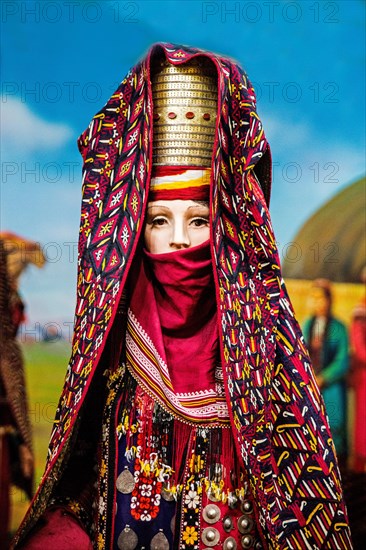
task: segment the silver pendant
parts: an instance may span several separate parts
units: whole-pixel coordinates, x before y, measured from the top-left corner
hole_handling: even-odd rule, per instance
[[[160,532],[155,535],[151,541],[150,545],[150,549],[153,550],[169,550],[169,542],[167,538],[161,530]]]
[[[165,487],[163,487],[161,493],[162,498],[166,501],[170,501],[169,502],[174,500],[174,496],[172,492],[172,491],[167,490]]]
[[[174,536],[175,532],[175,527],[176,519],[176,515],[174,515],[171,520],[170,525],[171,530]]]
[[[125,494],[131,494],[135,487],[135,483],[134,478],[132,474],[128,469],[126,466],[125,468],[117,478],[116,483],[116,487],[119,492]]]
[[[135,532],[128,526],[126,526],[122,532],[120,534],[117,541],[117,545],[120,550],[134,550],[137,548],[138,542],[138,538]]]

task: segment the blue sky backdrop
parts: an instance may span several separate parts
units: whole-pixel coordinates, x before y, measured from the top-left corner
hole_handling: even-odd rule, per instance
[[[282,251],[311,213],[339,190],[364,175],[365,106],[364,102],[365,4],[362,0],[318,1],[172,1],[97,1],[69,0],[13,1],[1,0],[2,81],[1,104],[2,156],[1,202],[1,227],[42,243],[48,259],[48,265],[41,271],[32,268],[23,276],[22,293],[27,303],[30,323],[70,322],[73,316],[76,276],[76,246],[79,227],[81,166],[76,140],[137,60],[145,54],[152,43],[164,41],[195,46],[227,55],[237,60],[246,70],[256,89],[259,113],[272,149],[274,172],[271,209],[276,236]]]

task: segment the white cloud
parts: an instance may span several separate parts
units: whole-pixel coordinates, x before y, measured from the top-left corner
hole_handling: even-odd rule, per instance
[[[340,137],[336,139],[326,135],[326,130],[319,131],[308,122],[295,122],[269,115],[264,119],[264,126],[266,135],[271,145],[273,162],[279,164],[278,168],[274,164],[274,172],[281,176],[281,169],[296,164],[300,167],[302,176],[299,181],[294,181],[292,188],[296,194],[310,190],[315,202],[322,199],[327,198],[336,192],[336,190],[353,181],[365,173],[365,160],[363,143],[355,143],[344,140]],[[283,182],[286,183],[286,176]]]
[[[308,145],[312,134],[311,129],[308,123],[300,122],[295,123],[287,121],[284,119],[269,115],[262,118],[266,136],[270,143],[276,143],[276,149],[282,149],[293,148],[294,146],[299,147],[299,146],[304,147],[307,143]]]
[[[4,101],[1,97],[1,123],[0,121],[2,147],[4,156],[13,155],[25,157],[37,151],[50,150],[55,149],[64,145],[72,138],[74,134],[71,128],[65,124],[48,122],[32,112],[30,108],[18,99],[8,98]]]
[[[273,168],[273,183],[272,188],[271,211],[277,238],[279,242],[286,242],[297,233],[300,227],[315,211],[347,185],[352,183],[365,174],[365,160],[363,148],[363,143],[356,143],[346,140],[347,136],[340,136],[336,138],[327,135],[326,128],[317,128],[309,121],[292,121],[284,115],[283,118],[270,114],[262,118],[266,135],[272,148]]]

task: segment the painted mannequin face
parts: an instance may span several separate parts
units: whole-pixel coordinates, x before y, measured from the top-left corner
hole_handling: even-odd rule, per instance
[[[202,201],[198,202],[190,200],[160,200],[148,203],[144,236],[146,249],[153,254],[159,254],[172,252],[180,249],[194,247],[204,242],[209,239],[209,208],[208,203]]]

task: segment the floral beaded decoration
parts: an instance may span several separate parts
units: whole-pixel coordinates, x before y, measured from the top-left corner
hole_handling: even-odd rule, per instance
[[[144,424],[148,424],[150,419],[153,414],[153,401],[137,397],[137,406],[139,410],[139,427],[137,433],[136,454],[137,460],[135,460],[134,475],[135,486],[132,492],[131,507],[131,516],[137,520],[149,521],[158,515],[163,483],[154,473],[154,469],[159,466],[157,463],[156,435],[151,432],[147,434],[144,428]],[[144,462],[141,457],[148,457]]]
[[[183,508],[182,518],[180,528],[180,548],[187,550],[191,550],[199,548],[198,543],[200,536],[200,521],[202,490],[202,481],[205,471],[206,458],[204,450],[207,442],[207,431],[199,429],[197,431],[193,431],[191,437],[195,440],[191,443],[192,455],[188,457],[185,474],[185,483],[182,496]]]
[[[131,70],[107,103],[94,117],[89,127],[80,137],[79,145],[84,161],[77,300],[72,354],[51,437],[46,470],[32,505],[17,534],[16,541],[24,537],[45,509],[64,458],[70,436],[98,364],[114,319],[143,225],[151,175],[153,110],[149,71],[152,55],[161,54],[172,64],[179,64],[198,56],[206,56],[214,63],[218,74],[218,106],[211,178],[211,245],[216,288],[224,380],[235,444],[247,471],[256,506],[255,514],[264,547],[280,550],[290,548],[352,548],[337,462],[324,406],[315,380],[306,348],[281,276],[278,252],[264,193],[268,196],[270,177],[270,157],[268,144],[257,112],[254,89],[243,70],[231,60],[194,48],[170,44],[157,44],[152,47],[146,57]],[[100,514],[97,527],[98,548],[110,548],[106,514]]]

